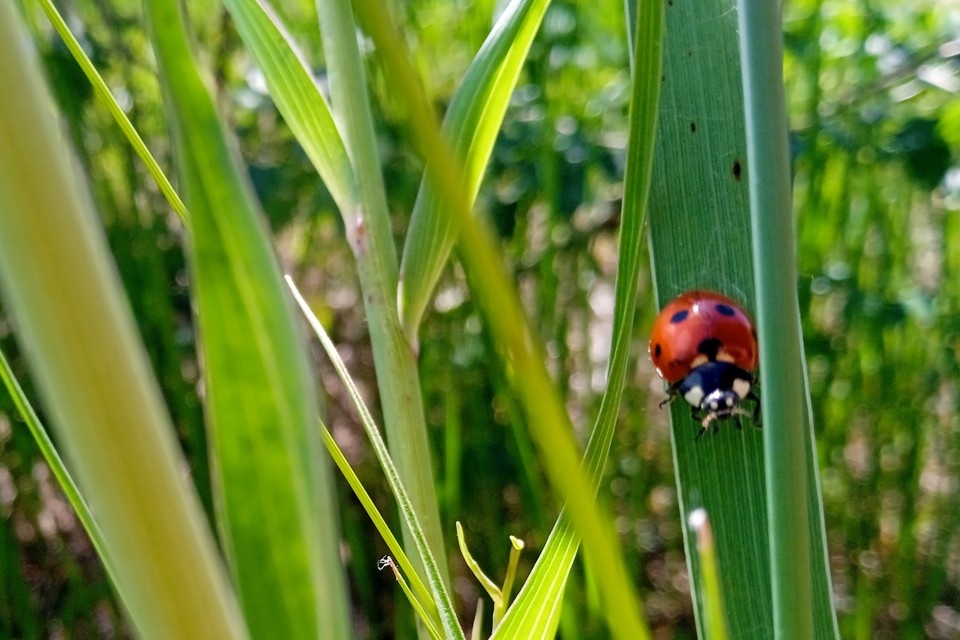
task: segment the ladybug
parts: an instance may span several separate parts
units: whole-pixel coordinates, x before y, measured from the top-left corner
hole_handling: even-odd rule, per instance
[[[712,422],[715,433],[719,427],[719,420],[734,419],[737,427],[742,428],[739,416],[748,414],[755,423],[759,422],[760,401],[753,389],[758,361],[757,335],[750,317],[736,302],[725,296],[709,291],[697,290],[684,293],[665,306],[654,323],[649,346],[649,353],[659,375],[668,383],[668,398],[661,403],[661,408],[681,395],[692,407],[692,417],[701,424],[696,441],[704,434]],[[756,404],[750,414],[740,405],[747,398]]]

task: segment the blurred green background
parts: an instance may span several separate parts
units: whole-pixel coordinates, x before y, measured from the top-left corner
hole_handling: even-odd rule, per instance
[[[960,364],[960,1],[798,0],[785,7],[786,63],[799,243],[801,301],[833,580],[843,638],[960,638]],[[575,424],[586,431],[604,388],[612,309],[629,80],[623,6],[619,0],[587,4],[554,0],[534,45],[499,139],[478,202],[494,222]],[[505,569],[510,533],[539,550],[557,512],[528,434],[458,267],[447,268],[421,333],[420,368],[448,550],[455,520],[462,520],[475,558],[496,577]],[[21,0],[78,158],[85,168],[124,283],[208,514],[210,495],[194,339],[182,249],[183,229],[33,2]],[[352,258],[331,198],[270,101],[261,78],[225,15],[207,0],[190,4],[204,63],[213,70],[220,105],[233,125],[285,267],[301,284],[371,403],[376,408],[373,364]],[[4,392],[0,393],[0,638],[109,638],[130,636],[98,560]],[[654,309],[645,274],[630,378],[602,498],[609,502],[656,638],[695,637],[665,414],[657,409],[663,388],[646,356],[646,339]],[[136,1],[76,0],[59,7],[148,145],[166,163],[170,152],[152,60]],[[498,4],[489,0],[412,0],[394,4],[429,90],[442,109],[497,15]],[[344,483],[339,486],[357,638],[392,638],[412,615],[392,580],[375,566],[385,547]],[[381,152],[398,242],[406,228],[422,170],[399,123],[398,107],[372,67]],[[348,398],[325,359],[318,358],[328,423],[364,482],[388,513],[392,505]],[[559,630],[564,638],[604,637],[589,569],[576,566]],[[324,74],[312,1],[289,0],[278,5],[322,83]],[[451,556],[458,607],[470,618],[480,592],[457,554]],[[0,344],[32,398],[36,398],[10,326],[0,307]],[[521,564],[522,577],[535,557],[530,552]]]

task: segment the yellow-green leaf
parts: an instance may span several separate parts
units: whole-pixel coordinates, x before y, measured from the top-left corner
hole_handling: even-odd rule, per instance
[[[76,173],[78,165],[65,151],[64,138],[50,97],[40,82],[43,75],[36,53],[25,48],[28,41],[13,3],[0,3],[0,124],[0,286],[5,310],[9,312],[60,443],[103,535],[97,542],[134,628],[142,637],[194,639],[247,637],[239,611],[195,492],[183,474],[184,462],[136,326],[89,195]]]
[[[260,212],[208,92],[191,57],[179,3],[175,0],[152,0],[146,3],[176,146],[184,199],[190,212],[189,267],[202,353],[205,405],[215,478],[217,516],[222,540],[252,636],[256,638],[350,638],[330,473],[316,427],[317,405],[304,339],[296,322]]]

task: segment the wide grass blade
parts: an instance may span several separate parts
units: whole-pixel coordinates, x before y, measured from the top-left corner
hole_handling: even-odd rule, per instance
[[[783,77],[782,5],[764,0],[739,0],[738,9],[745,110],[750,203],[757,298],[757,328],[761,343],[760,360],[761,379],[765,400],[763,411],[764,423],[773,427],[765,433],[764,460],[766,469],[773,618],[775,638],[839,637],[833,609],[813,432],[806,381],[798,299],[795,224],[792,212],[791,173]]]
[[[216,479],[216,507],[221,536],[251,633],[256,638],[350,638],[332,481],[316,427],[318,407],[305,344],[300,332],[251,189],[240,170],[225,131],[192,58],[179,3],[174,0],[150,0],[146,5],[175,139],[183,191],[190,214],[189,265],[202,349],[206,412]]]
[[[736,17],[723,2],[710,1],[696,7],[676,3],[668,5],[664,57],[664,83],[657,156],[652,187],[649,231],[654,284],[661,306],[678,294],[692,288],[714,289],[731,295],[749,309],[753,308],[753,283],[746,184],[746,159],[736,35]],[[689,418],[689,408],[678,401],[671,410],[674,459],[685,546],[698,629],[703,636],[704,604],[700,586],[705,582],[686,516],[700,506],[710,514],[731,636],[748,640],[773,638],[769,585],[769,557],[766,539],[767,519],[761,431],[748,424],[742,432],[729,427],[694,441],[698,426]]]
[[[443,127],[462,163],[468,199],[472,206],[476,197],[498,133],[532,41],[551,0],[513,0],[503,12],[469,67],[445,115]],[[406,336],[414,344],[421,319],[439,277],[448,260],[459,230],[455,217],[445,212],[440,198],[429,177],[425,176],[421,184],[405,242],[401,265],[398,298],[399,312]]]
[[[409,65],[407,53],[385,13],[370,0],[355,0],[355,5],[361,23],[374,41],[392,88],[404,102],[419,149],[434,169],[431,176],[446,208],[461,226],[460,251],[475,300],[483,311],[491,332],[502,351],[551,481],[566,501],[571,520],[587,542],[584,549],[595,568],[604,578],[599,584],[610,628],[615,637],[637,639],[649,636],[639,616],[639,603],[625,571],[617,540],[608,519],[601,516],[594,501],[595,486],[588,482],[580,463],[569,418],[546,371],[542,355],[535,343],[521,308],[516,290],[507,277],[490,231],[473,217],[455,156],[442,137],[420,81]],[[551,633],[552,602],[540,610],[530,607],[531,616],[542,619],[540,613],[545,613],[546,622],[540,625],[540,635],[532,636],[526,630],[502,631],[503,625],[496,631],[499,637],[532,638]]]
[[[727,293],[752,311],[755,307],[747,181],[754,178],[752,166],[769,161],[762,157],[747,162],[736,15],[728,4],[715,0],[694,5],[678,2],[667,5],[661,116],[650,208],[650,245],[656,292],[661,305],[687,289],[702,288]],[[672,408],[674,458],[685,542],[698,626],[703,633],[704,603],[700,587],[704,579],[686,516],[700,506],[710,514],[731,637],[745,640],[774,638],[771,592],[771,566],[768,542],[767,484],[764,463],[764,437],[780,426],[779,416],[767,416],[761,431],[748,423],[741,432],[724,423],[718,432],[693,441],[699,425],[690,419],[689,407],[678,401]],[[829,598],[823,536],[814,536],[810,556],[823,560],[810,564],[811,579],[821,585],[823,597]],[[833,623],[828,608],[815,611],[817,633],[811,637],[832,637]],[[816,490],[816,475],[811,461],[805,478],[812,495]],[[773,244],[770,250],[790,256],[794,248]],[[822,518],[811,514],[810,521],[818,530],[822,528]],[[754,242],[778,242],[773,238],[755,238]],[[769,366],[801,366],[794,361]],[[768,345],[762,341],[760,350],[763,354]]]
[[[43,76],[35,52],[26,50],[27,39],[13,4],[0,3],[0,113],[0,290],[64,450],[101,529],[111,575],[137,632],[144,637],[197,639],[246,637],[242,620],[195,493],[185,476],[171,425],[128,306],[103,233],[86,192],[66,151],[50,98],[38,80]]]

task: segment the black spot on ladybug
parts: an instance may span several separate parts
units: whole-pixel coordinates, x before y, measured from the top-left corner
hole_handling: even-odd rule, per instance
[[[740,161],[736,160],[733,165],[732,170],[734,176],[736,180],[740,181],[742,174],[742,167]]]
[[[690,130],[693,134],[694,131],[695,133],[697,128],[695,122],[691,121],[690,124]]]
[[[688,314],[688,310],[682,310],[673,314],[670,319],[670,324],[678,324],[682,322],[687,318]]]
[[[717,312],[724,316],[731,317],[735,316],[735,310],[729,306],[722,303],[718,303],[715,308],[716,308]]]
[[[705,355],[709,360],[714,361],[722,346],[722,342],[716,338],[711,337],[701,341],[697,348],[698,353]]]
[[[654,356],[658,358],[662,355],[662,351],[661,344],[657,343],[654,348]]]

